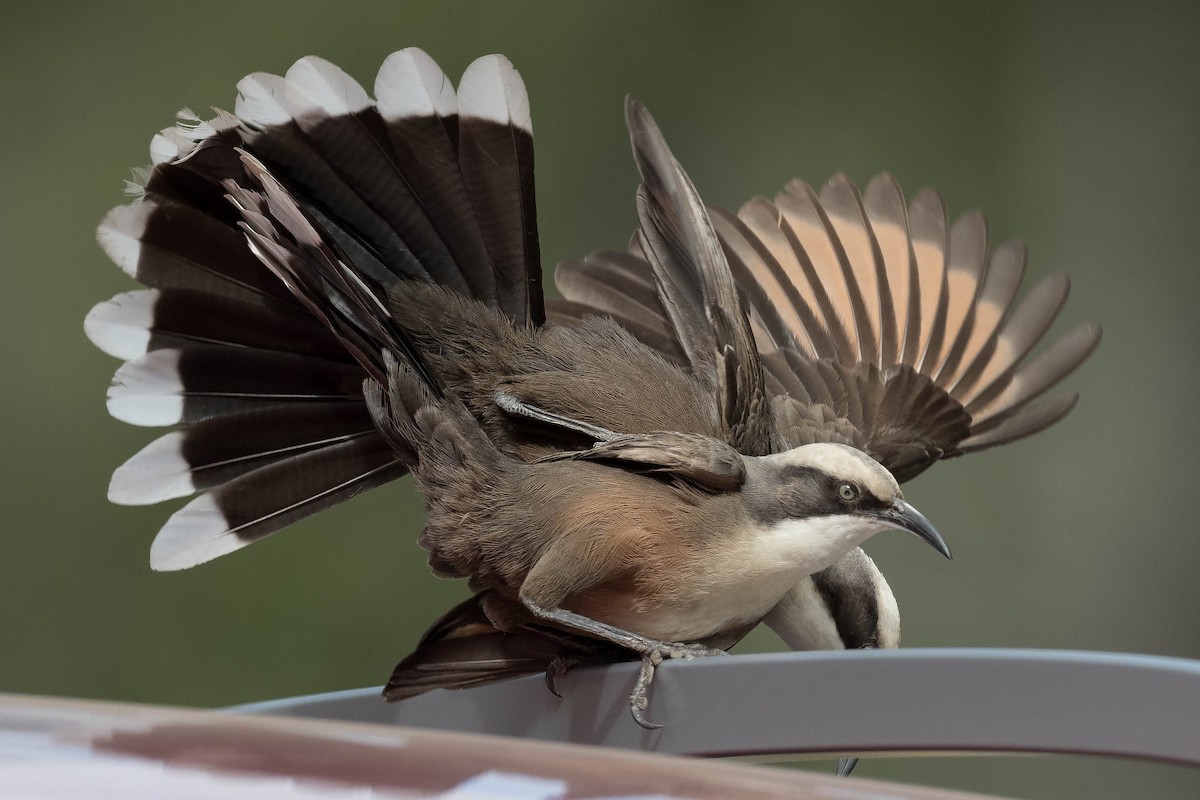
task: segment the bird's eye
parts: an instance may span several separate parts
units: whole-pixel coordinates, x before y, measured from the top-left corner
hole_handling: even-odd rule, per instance
[[[843,482],[838,485],[837,490],[838,497],[842,502],[847,504],[855,502],[859,496],[859,491],[857,487],[850,483]]]

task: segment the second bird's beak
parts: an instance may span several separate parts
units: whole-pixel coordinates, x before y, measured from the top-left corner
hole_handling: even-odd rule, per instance
[[[948,559],[952,559],[951,551],[939,533],[925,516],[910,504],[901,499],[896,499],[892,505],[878,514],[878,519],[888,525],[914,534],[928,543]]]

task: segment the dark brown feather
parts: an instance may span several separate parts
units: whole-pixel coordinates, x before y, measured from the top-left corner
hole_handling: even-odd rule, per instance
[[[1100,329],[1089,325],[1066,336],[1037,359],[1024,363],[1061,309],[1069,284],[1055,276],[1036,286],[1015,309],[1012,302],[1024,270],[1025,252],[1019,243],[1004,244],[988,257],[986,221],[975,211],[949,225],[940,196],[928,189],[918,193],[906,209],[896,181],[886,174],[872,181],[863,197],[844,176],[834,177],[819,197],[803,183],[794,180],[773,202],[757,198],[745,204],[737,217],[721,211],[711,212],[757,338],[768,391],[825,408],[833,439],[847,438],[907,479],[938,459],[997,442],[987,431],[1003,423],[1004,442],[1044,426],[1068,411],[1071,402],[1051,401],[1026,417],[1020,410],[1077,367],[1096,346]],[[610,299],[604,307],[635,331],[655,329],[674,320],[668,312],[658,314],[644,301],[614,310]],[[825,440],[808,416],[789,413],[787,419],[774,418],[778,437],[793,444]],[[589,302],[580,295],[570,313],[582,316]]]
[[[741,451],[752,455],[770,452],[772,445],[761,363],[732,275],[707,211],[693,185],[671,153],[655,123],[644,107],[629,97],[626,104],[626,120],[643,184],[638,189],[639,239],[653,269],[662,302],[694,370],[701,375],[713,375],[721,417],[726,428],[724,438]]]
[[[586,663],[611,663],[637,657],[630,652],[598,640],[572,635],[550,629],[521,629],[533,621],[522,605],[501,599],[491,591],[473,595],[447,612],[428,629],[412,653],[398,664],[383,692],[385,698],[392,701],[408,698],[436,688],[459,689],[553,669],[561,671]],[[501,620],[495,607],[498,603],[503,607]]]
[[[378,105],[340,69],[317,58],[302,59],[284,77],[256,74],[239,83],[238,117],[221,112],[207,123],[182,113],[180,126],[156,137],[140,204],[114,209],[98,231],[107,252],[135,278],[161,292],[131,300],[115,299],[89,316],[89,334],[103,347],[132,362],[120,370],[109,408],[138,424],[184,423],[183,434],[161,440],[154,457],[194,469],[171,486],[117,492],[128,502],[146,502],[167,490],[212,489],[205,503],[232,514],[245,503],[273,522],[251,526],[262,533],[353,493],[321,482],[369,474],[359,488],[404,473],[393,465],[381,468],[378,453],[348,444],[354,438],[383,442],[361,426],[367,412],[361,384],[367,373],[383,379],[382,349],[396,350],[420,370],[423,360],[389,316],[385,294],[408,280],[434,281],[506,313],[509,326],[533,326],[543,319],[534,206],[530,125],[489,118],[486,93],[464,101],[463,118],[439,68],[421,52],[412,50],[394,55],[380,72]],[[312,467],[311,499],[288,495],[290,507],[273,516],[262,503],[284,495],[242,498],[264,465],[282,471],[293,458]],[[510,107],[526,102],[519,76],[500,57],[490,57],[472,75],[500,78]],[[248,435],[242,443],[218,440],[268,418],[283,427],[267,438]],[[333,411],[327,426],[313,421],[310,409],[353,406],[352,421]],[[124,475],[135,476],[148,461],[135,456]],[[426,372],[425,380],[436,388],[438,377]],[[324,454],[338,462],[324,470]]]
[[[537,326],[545,320],[541,280],[540,249],[537,232],[532,129],[527,120],[528,101],[519,74],[503,56],[488,56],[473,63],[464,74],[459,93],[458,159],[465,186],[495,272],[498,307],[518,324]],[[495,119],[491,101],[486,111],[479,105],[481,93],[503,104],[506,121]]]

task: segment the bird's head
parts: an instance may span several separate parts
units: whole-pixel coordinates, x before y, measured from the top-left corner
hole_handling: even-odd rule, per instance
[[[747,511],[754,525],[770,538],[785,540],[810,562],[813,571],[823,569],[874,534],[889,527],[917,535],[949,559],[950,550],[933,525],[906,500],[892,474],[864,452],[845,445],[818,442],[767,456],[747,458],[747,475],[743,490]]]

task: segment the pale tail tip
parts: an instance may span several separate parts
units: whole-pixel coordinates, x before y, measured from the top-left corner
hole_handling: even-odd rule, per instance
[[[196,498],[171,516],[152,542],[150,553],[150,566],[155,571],[178,571],[202,564],[246,546],[249,542],[240,538],[232,531],[223,513],[209,493]]]
[[[506,57],[494,54],[482,57],[470,64],[461,78],[458,93],[460,115],[467,117],[474,117],[516,127],[532,135],[532,125],[529,101],[522,78]]]
[[[84,320],[84,331],[89,340],[98,348],[107,354],[126,361],[131,361],[145,355],[148,350],[150,338],[150,329],[153,325],[153,306],[158,292],[142,290],[123,293],[93,307]]]

